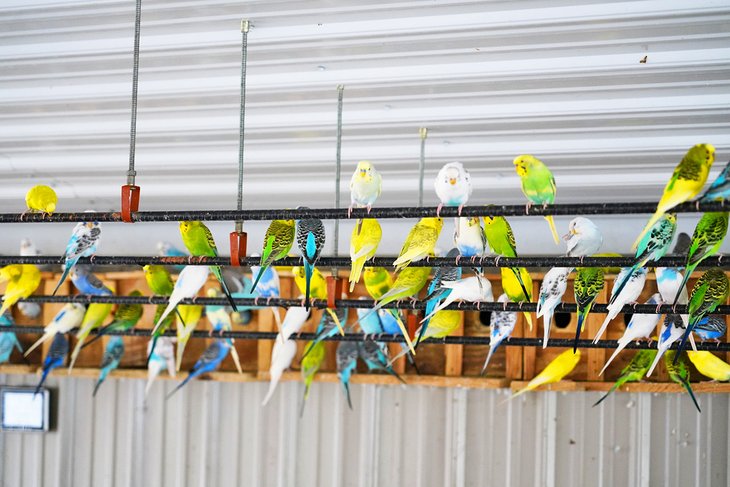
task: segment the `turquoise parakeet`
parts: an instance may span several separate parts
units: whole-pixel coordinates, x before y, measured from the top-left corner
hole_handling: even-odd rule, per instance
[[[96,395],[100,386],[105,380],[110,372],[118,367],[125,350],[124,342],[121,336],[115,336],[110,338],[105,349],[100,369],[100,373],[92,394],[92,397]]]

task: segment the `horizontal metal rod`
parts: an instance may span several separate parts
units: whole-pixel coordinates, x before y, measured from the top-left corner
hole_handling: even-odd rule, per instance
[[[486,256],[472,261],[466,258],[460,259],[458,263],[453,258],[439,257],[413,262],[410,266],[431,267],[457,266],[462,267],[488,267],[492,268],[511,267],[544,268],[549,267],[628,267],[634,265],[635,257],[586,257],[582,260],[578,257],[552,256],[537,256],[512,258],[492,256]],[[98,256],[80,258],[78,263],[87,265],[142,266],[148,264],[175,265],[216,265],[225,266],[230,265],[230,257],[189,257],[135,256]],[[64,260],[63,256],[0,256],[0,265],[17,264],[62,265]],[[664,257],[660,260],[647,263],[648,267],[685,267],[687,257],[675,255]],[[317,264],[322,267],[349,267],[351,263],[350,257],[321,257]],[[730,259],[725,259],[721,256],[713,256],[706,259],[698,266],[699,268],[730,267]],[[376,257],[367,262],[366,266],[391,267],[396,257]],[[280,266],[301,266],[303,261],[300,257],[287,257],[275,263]],[[247,257],[241,261],[244,266],[259,265],[260,257]]]
[[[244,331],[214,332],[212,336],[209,331],[194,331],[190,337],[199,339],[218,338],[229,338],[241,340],[274,340],[277,336],[277,332]],[[405,343],[405,338],[401,335],[385,334],[367,335],[360,333],[347,333],[343,335],[336,334],[323,339],[327,341],[345,341],[356,342],[370,340],[385,342]],[[431,338],[423,340],[422,344],[483,345],[490,345],[490,336],[448,336],[443,338]],[[512,346],[535,347],[542,346],[542,338],[523,338],[515,337],[502,342],[501,346]],[[578,348],[587,348],[613,349],[618,346],[617,340],[601,340],[595,343],[590,340],[578,340]],[[8,331],[27,334],[40,334],[44,332],[44,327],[14,325],[0,328],[0,331]],[[152,329],[133,329],[125,331],[117,331],[107,332],[109,336],[120,336],[147,337],[151,336]],[[730,351],[730,343],[709,342],[697,343],[697,350],[720,351]],[[574,347],[575,339],[549,339],[547,347],[564,348]],[[657,342],[632,342],[625,347],[629,349],[657,349]],[[316,333],[298,333],[290,336],[292,340],[309,341],[316,337]],[[176,336],[176,331],[168,330],[161,335],[172,337]],[[674,343],[671,348],[676,349],[679,343]],[[92,330],[91,334],[97,334],[99,330]],[[74,329],[71,334],[78,330]]]
[[[297,209],[223,210],[149,211],[132,213],[132,222],[171,222],[187,220],[216,221],[260,220],[316,218],[325,219],[348,219],[348,209],[322,208],[324,209]],[[530,216],[563,215],[647,214],[655,211],[657,202],[626,202],[624,203],[603,203],[559,204],[543,206],[533,206],[528,210],[525,205],[481,205],[464,207],[460,216]],[[119,212],[84,212],[80,213],[55,213],[49,216],[38,213],[24,215],[12,213],[0,214],[0,223],[48,223],[96,221],[101,222],[121,222],[122,218]],[[436,216],[437,207],[383,207],[373,209],[368,213],[366,208],[354,208],[349,219],[368,218],[395,219],[402,218],[418,218]],[[690,202],[679,205],[671,211],[679,213],[691,213],[730,210],[730,201],[698,203]],[[458,216],[458,209],[454,207],[444,207],[439,214],[443,217],[451,217]]]
[[[164,296],[99,296],[78,294],[80,295],[58,295],[54,296],[40,295],[31,296],[20,301],[40,303],[81,303],[144,304],[155,305],[168,303],[168,298]],[[489,311],[535,312],[537,303],[514,303],[486,302],[464,302],[451,304],[444,309],[468,311],[469,310]],[[238,306],[254,308],[277,307],[297,307],[302,306],[302,301],[295,299],[236,298],[232,298]],[[636,314],[665,314],[675,312],[679,314],[687,314],[687,305],[662,305],[658,307],[650,304],[624,305],[621,312]],[[404,300],[388,303],[382,307],[387,309],[422,310],[426,308],[426,301],[418,300]],[[367,309],[374,307],[374,301],[369,299],[362,300],[354,299],[340,299],[335,302],[336,308]],[[183,299],[180,304],[218,305],[229,306],[229,301],[225,298],[197,297],[193,299]],[[556,312],[576,312],[576,303],[562,303],[555,308]],[[599,313],[608,313],[607,304],[593,304],[592,312]],[[713,314],[723,315],[730,314],[730,306],[724,305],[718,307]],[[328,308],[326,300],[312,300],[312,307],[320,309]]]

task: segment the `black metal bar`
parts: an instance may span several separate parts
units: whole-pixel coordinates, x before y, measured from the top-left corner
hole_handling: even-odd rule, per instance
[[[278,219],[297,219],[309,218],[332,219],[348,219],[348,209],[323,208],[325,209],[302,209],[214,210],[147,211],[132,213],[133,222],[169,222],[187,220],[216,221],[234,221],[238,220],[263,221]],[[653,202],[628,202],[616,203],[560,204],[543,206],[534,206],[527,211],[526,205],[504,205],[468,206],[463,208],[461,216],[493,216],[598,215],[645,214],[654,213],[657,204]],[[121,212],[85,212],[83,213],[55,213],[50,216],[39,213],[26,214],[21,220],[21,214],[9,213],[0,214],[0,223],[50,223],[95,221],[100,222],[122,222]],[[436,207],[386,207],[384,208],[373,208],[369,214],[366,208],[354,208],[349,219],[369,218],[392,219],[436,216]],[[716,211],[730,211],[730,200],[720,202],[684,203],[671,210],[677,213],[692,213]],[[458,217],[458,207],[445,207],[441,211],[441,217]]]

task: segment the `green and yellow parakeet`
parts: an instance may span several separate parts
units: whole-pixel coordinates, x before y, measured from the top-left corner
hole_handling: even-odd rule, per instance
[[[134,327],[139,321],[143,314],[143,306],[140,304],[120,304],[114,315],[112,322],[100,329],[95,337],[85,344],[83,348],[93,343],[110,332],[121,331],[125,331]],[[139,290],[135,289],[128,296],[136,297],[143,296]]]
[[[501,257],[514,258],[518,256],[516,250],[516,240],[510,224],[504,217],[498,216],[483,216],[484,226],[484,233],[491,251]],[[522,270],[514,266],[511,270],[522,288],[524,294],[527,295],[531,293],[531,288],[522,278]]]
[[[368,294],[375,300],[380,299],[384,294],[390,290],[393,285],[393,278],[389,271],[382,267],[366,267],[363,273],[363,280]]]
[[[556,184],[552,173],[542,161],[531,155],[520,155],[515,158],[513,162],[517,173],[520,177],[521,181],[522,190],[529,201],[528,206],[534,204],[546,206],[554,203],[556,194]],[[549,224],[550,228],[555,244],[560,244],[560,238],[556,229],[552,215],[548,215],[544,217]]]
[[[322,341],[315,342],[310,340],[305,347],[306,352],[301,361],[301,373],[305,388],[300,411],[300,417],[303,413],[305,404],[308,398],[311,386],[315,376],[324,361],[326,352],[325,343]]]
[[[512,395],[510,400],[526,392],[531,391],[542,385],[559,382],[566,376],[572,372],[579,362],[581,357],[581,352],[578,350],[574,352],[568,349],[554,359],[536,376],[529,382],[527,386]]]
[[[350,257],[352,262],[351,269],[349,276],[350,288],[351,293],[354,289],[355,285],[359,282],[365,262],[374,257],[382,237],[382,228],[376,219],[360,219],[355,226],[351,235],[350,248]]]
[[[112,303],[92,303],[88,306],[81,325],[76,335],[77,342],[71,356],[71,360],[68,368],[70,374],[73,367],[86,339],[91,331],[101,326],[111,312],[112,307]]]
[[[143,268],[146,281],[150,289],[154,295],[165,296],[170,296],[174,288],[174,284],[171,275],[165,266],[159,265],[145,265]]]
[[[503,268],[499,268],[501,273],[503,291],[512,302],[519,303],[532,302],[532,280],[526,268]],[[530,312],[523,312],[529,327],[531,331],[533,326]]]
[[[598,400],[593,406],[594,407],[601,403],[611,394],[626,383],[631,382],[636,382],[641,381],[644,376],[650,368],[653,361],[657,354],[657,350],[648,349],[638,351],[624,369],[622,369],[621,374],[609,391]]]
[[[266,269],[275,261],[285,258],[291,249],[295,239],[296,224],[294,220],[273,220],[268,227],[264,237],[264,243],[262,253],[260,260],[260,268],[258,274],[255,278],[252,286],[251,293],[255,290]]]
[[[669,376],[672,381],[679,384],[686,389],[699,413],[701,413],[701,410],[690,384],[690,373],[684,357],[673,350],[667,350],[664,356],[664,362]]]
[[[725,382],[730,381],[730,365],[709,351],[696,351],[689,350],[687,354],[690,360],[701,374],[715,381]]]
[[[434,253],[434,249],[443,225],[443,219],[436,217],[427,217],[421,219],[410,231],[403,245],[398,258],[392,263],[398,271],[406,267],[412,262],[426,258]]]
[[[575,344],[572,350],[576,351],[583,325],[598,295],[602,290],[605,284],[604,277],[604,273],[602,268],[576,268],[577,273],[574,282],[574,292],[577,308],[578,322],[576,328]]]

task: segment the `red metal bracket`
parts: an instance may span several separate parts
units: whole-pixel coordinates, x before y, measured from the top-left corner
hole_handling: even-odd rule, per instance
[[[419,317],[417,311],[413,310],[408,313],[407,318],[407,330],[411,339],[415,337],[419,322]]]
[[[123,222],[132,223],[132,218],[131,214],[139,211],[140,191],[140,187],[135,185],[124,185],[121,189],[121,214]]]
[[[247,244],[247,233],[234,231],[230,233],[229,240],[230,238],[230,252],[231,266],[240,267],[242,258],[243,260],[246,256]]]
[[[335,300],[341,298],[343,291],[343,279],[338,276],[333,276],[331,275],[326,277],[327,287],[327,304],[328,308],[335,308]]]

